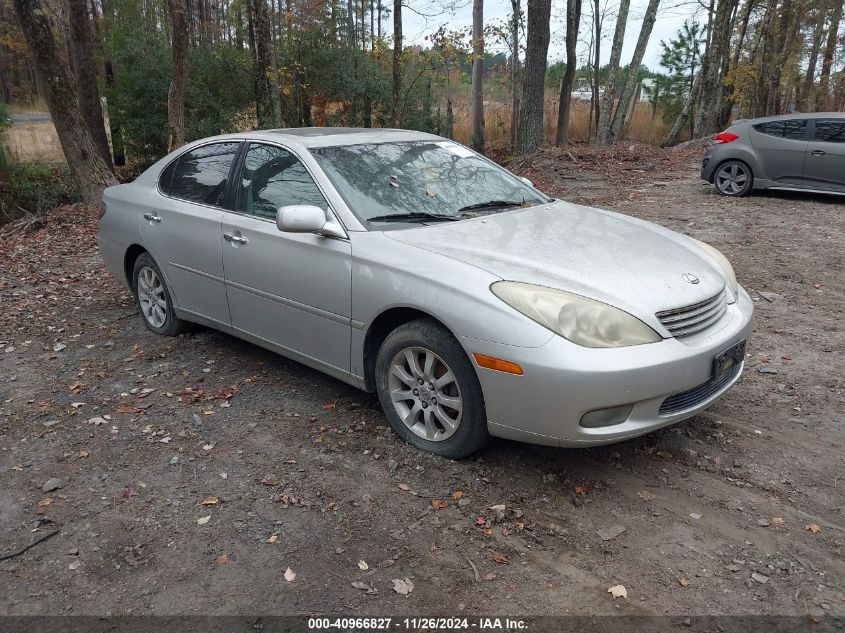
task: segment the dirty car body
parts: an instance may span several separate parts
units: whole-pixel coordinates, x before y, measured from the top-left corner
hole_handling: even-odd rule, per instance
[[[261,345],[365,390],[378,392],[389,422],[401,436],[424,449],[457,458],[479,449],[490,435],[555,446],[589,446],[623,440],[683,420],[711,405],[739,379],[752,322],[752,302],[723,256],[705,244],[653,224],[619,214],[550,199],[527,183],[464,147],[440,137],[408,131],[309,128],[221,136],[186,145],[149,168],[135,182],[106,189],[99,238],[101,255],[110,270],[136,293],[147,327],[158,333],[175,333],[179,321],[202,323]]]

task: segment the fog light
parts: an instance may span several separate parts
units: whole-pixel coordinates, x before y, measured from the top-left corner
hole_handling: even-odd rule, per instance
[[[623,405],[620,406],[592,411],[583,415],[580,421],[580,426],[587,428],[596,428],[612,426],[625,422],[633,409],[633,405]]]

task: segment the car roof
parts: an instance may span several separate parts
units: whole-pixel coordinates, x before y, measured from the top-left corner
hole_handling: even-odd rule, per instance
[[[734,121],[733,125],[742,124],[755,124],[773,121],[783,120],[806,119],[816,119],[841,118],[845,119],[845,112],[811,112],[807,113],[795,112],[794,113],[749,119],[742,119]]]
[[[284,141],[296,143],[307,148],[311,148],[392,142],[425,141],[439,141],[448,140],[435,135],[417,131],[386,128],[313,127],[312,127],[292,128],[261,130],[238,135],[244,138]]]

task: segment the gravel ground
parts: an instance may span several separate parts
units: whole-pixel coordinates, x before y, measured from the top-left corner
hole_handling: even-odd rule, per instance
[[[97,256],[95,209],[68,207],[30,231],[5,227],[0,270],[0,558],[57,531],[22,554],[0,561],[0,614],[464,614],[793,615],[811,619],[845,614],[845,484],[843,354],[845,218],[842,198],[767,193],[739,200],[723,199],[696,178],[700,149],[669,150],[621,146],[610,149],[546,150],[510,165],[552,195],[645,218],[707,241],[726,252],[756,303],[756,327],[744,376],[732,392],[702,415],[642,438],[605,448],[556,450],[496,440],[479,456],[456,463],[416,451],[396,438],[387,427],[375,397],[232,337],[203,328],[176,339],[159,338],[144,329],[128,292],[106,273]],[[628,598],[613,598],[607,589],[623,584]]]

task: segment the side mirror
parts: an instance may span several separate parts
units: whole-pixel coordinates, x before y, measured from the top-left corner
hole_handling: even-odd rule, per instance
[[[277,228],[281,231],[295,233],[316,233],[330,237],[347,238],[346,234],[338,223],[333,221],[327,221],[326,212],[314,205],[289,205],[278,208],[276,219]]]
[[[519,180],[523,182],[526,186],[533,187],[533,182],[529,179],[525,177],[519,177]]]

